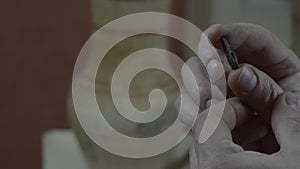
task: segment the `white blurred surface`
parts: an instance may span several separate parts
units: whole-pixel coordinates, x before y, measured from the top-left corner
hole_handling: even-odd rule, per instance
[[[74,134],[72,130],[52,130],[45,133],[42,138],[42,145],[43,165],[43,169],[88,169],[87,164],[81,152],[81,149]]]
[[[221,24],[239,22],[246,22],[258,24],[264,26],[280,38],[287,46],[291,46],[292,41],[293,11],[293,7],[292,0],[212,0],[211,3],[210,19],[211,25],[216,23]]]

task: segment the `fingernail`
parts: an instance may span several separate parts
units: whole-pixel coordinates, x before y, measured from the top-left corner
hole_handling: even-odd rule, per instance
[[[299,111],[299,106],[300,108],[299,103],[299,101],[295,94],[289,93],[287,94],[285,99],[288,106],[295,111]]]
[[[241,92],[245,93],[249,93],[250,92],[254,89],[257,83],[257,78],[253,71],[250,68],[246,67],[242,70],[242,71],[239,78],[238,83],[239,81],[239,85]]]
[[[210,80],[213,82],[217,80],[222,76],[224,71],[223,66],[221,62],[215,59],[214,59],[210,61],[209,62],[207,65],[207,70]]]

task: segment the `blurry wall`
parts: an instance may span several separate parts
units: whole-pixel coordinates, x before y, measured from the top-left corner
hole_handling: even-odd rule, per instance
[[[261,25],[267,28],[282,40],[284,44],[290,47],[292,46],[293,12],[293,0],[225,0],[212,0],[211,3],[210,20],[210,24],[219,24],[239,22],[247,22]]]
[[[89,36],[90,26],[90,20],[89,1],[85,0],[28,0],[24,1],[10,0],[0,0],[0,53],[1,59],[0,64],[1,90],[0,111],[1,115],[0,122],[0,169],[41,169],[41,134],[46,130],[53,128],[64,128],[68,127],[66,115],[66,98],[71,81],[74,62],[81,48]]]
[[[293,31],[294,35],[293,42],[293,49],[298,56],[299,58],[300,56],[300,0],[294,0],[294,16],[293,20],[294,22],[294,27]]]

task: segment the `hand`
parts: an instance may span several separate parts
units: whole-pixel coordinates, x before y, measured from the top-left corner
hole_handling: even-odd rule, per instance
[[[196,76],[200,91],[200,109],[204,110],[210,105],[218,102],[223,99],[222,93],[227,93],[226,98],[238,96],[242,103],[251,108],[250,117],[241,125],[235,128],[232,133],[234,140],[246,149],[261,151],[268,153],[275,152],[279,148],[275,139],[270,125],[271,111],[277,97],[285,91],[290,91],[296,93],[300,93],[300,77],[300,64],[296,55],[282,44],[275,36],[265,29],[257,25],[243,24],[233,24],[231,25],[216,25],[211,27],[205,31],[206,34],[216,48],[221,49],[220,37],[225,36],[233,46],[239,58],[240,63],[248,63],[252,65],[244,64],[242,68],[236,71],[231,71],[229,65],[225,64],[226,75],[219,69],[222,64],[214,58],[217,57],[213,51],[215,49],[206,45],[199,45],[199,54],[208,72],[209,78],[201,65],[199,58],[192,58],[186,62]],[[182,73],[184,82],[192,98],[193,96],[193,89],[189,88],[190,77],[185,76],[184,67]],[[218,81],[227,76],[230,89],[224,92],[223,86],[219,86]],[[210,94],[210,82],[213,82],[220,92],[214,99]],[[190,124],[191,120],[187,114],[181,117],[186,124]],[[242,78],[241,74],[250,75],[249,73],[253,72],[255,76],[245,76],[246,84],[241,82]],[[197,160],[194,155],[194,151],[192,148],[191,153],[192,163]],[[226,63],[226,59],[224,54],[220,52],[221,59]],[[258,113],[261,116],[255,116],[254,112]]]
[[[232,98],[227,101],[222,119],[213,135],[204,143],[200,144],[198,140],[200,131],[201,130],[207,115],[208,110],[203,111],[199,116],[196,122],[193,130],[194,138],[194,148],[192,163],[192,169],[251,169],[249,168],[258,169],[284,169],[295,169],[299,168],[300,155],[300,111],[297,99],[294,94],[288,93],[280,94],[273,106],[272,113],[272,128],[275,134],[277,140],[280,146],[280,151],[270,155],[253,151],[246,151],[239,145],[233,142],[231,133],[234,128],[245,125],[251,116],[251,111],[248,106],[246,106],[237,98]],[[219,106],[217,104],[212,106]],[[257,128],[253,128],[254,131]]]

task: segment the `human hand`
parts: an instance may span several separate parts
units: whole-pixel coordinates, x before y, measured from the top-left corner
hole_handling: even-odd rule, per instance
[[[194,139],[193,145],[195,150],[191,153],[191,168],[194,169],[252,169],[277,169],[275,168],[295,169],[299,168],[300,155],[299,157],[300,149],[300,112],[298,100],[293,93],[284,93],[279,95],[274,104],[272,111],[272,122],[271,124],[277,140],[280,146],[280,150],[277,152],[270,155],[254,151],[246,151],[239,145],[234,142],[232,138],[232,131],[236,128],[245,125],[251,116],[251,109],[245,105],[237,98],[232,98],[226,101],[226,105],[222,119],[212,136],[205,143],[199,143],[199,135],[207,115],[208,109],[202,112],[198,117],[193,129]],[[212,106],[218,106],[219,103]],[[258,129],[254,127],[253,130]]]
[[[290,91],[296,93],[300,93],[300,83],[295,83],[300,81],[300,64],[298,59],[294,53],[283,45],[278,38],[268,31],[260,26],[248,24],[234,24],[230,25],[216,25],[211,27],[205,31],[206,34],[216,48],[221,49],[220,39],[223,35],[229,40],[239,57],[240,63],[248,63],[252,65],[244,64],[241,69],[235,71],[231,71],[228,65],[224,64],[230,89],[224,92],[223,86],[218,86],[218,81],[226,76],[219,70],[221,63],[214,59],[216,56],[212,53],[213,48],[208,47],[204,45],[199,45],[199,55],[204,64],[207,69],[210,79],[204,74],[206,73],[201,66],[199,58],[191,58],[187,63],[196,76],[200,91],[200,109],[204,110],[210,105],[218,102],[223,99],[222,93],[227,93],[227,97],[238,96],[241,101],[247,106],[251,107],[252,111],[244,124],[234,129],[233,134],[233,139],[243,147],[250,150],[262,151],[268,153],[274,152],[279,149],[268,124],[270,121],[272,108],[277,97],[284,91]],[[210,82],[220,89],[220,93],[216,98],[212,98],[210,94]],[[190,80],[186,75],[183,68],[182,74],[185,85],[189,86]],[[246,76],[246,83],[241,83],[241,74],[250,75],[249,71],[254,73],[255,76]],[[187,113],[181,117],[185,123],[192,123]],[[196,161],[193,148],[191,154],[192,161]],[[220,51],[221,57],[226,64],[225,55]],[[190,94],[193,98],[193,90],[187,87]],[[255,116],[254,112],[258,113],[261,116]]]

